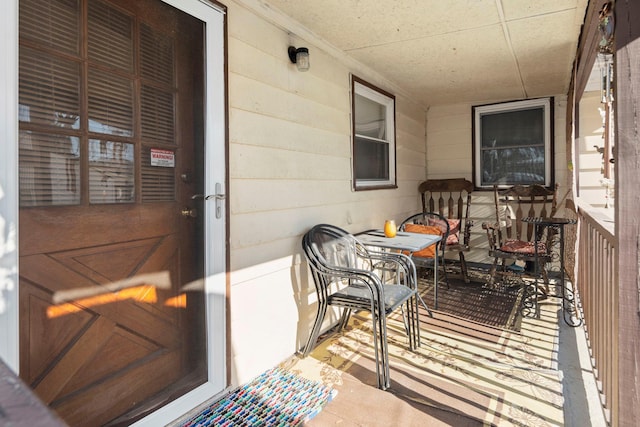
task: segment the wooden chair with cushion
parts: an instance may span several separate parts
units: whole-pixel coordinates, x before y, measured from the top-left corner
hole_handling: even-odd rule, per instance
[[[497,280],[498,276],[507,277],[511,276],[537,278],[538,274],[533,267],[536,259],[534,224],[521,221],[526,217],[554,217],[557,209],[557,185],[553,190],[540,185],[516,185],[502,190],[494,186],[494,196],[496,219],[496,223],[485,223],[481,226],[486,230],[489,244],[489,255],[494,258],[490,273],[490,284],[494,284]],[[545,287],[545,293],[548,293],[549,280],[546,265],[552,261],[552,245],[554,237],[553,232],[546,232],[538,237],[537,257]],[[515,261],[520,261],[520,265]]]
[[[469,219],[471,200],[473,188],[473,183],[463,178],[455,178],[453,179],[432,179],[422,182],[419,186],[418,190],[421,195],[423,213],[436,212],[445,217],[449,223],[449,233],[444,251],[457,253],[460,261],[461,274],[466,283],[470,282],[464,253],[470,251],[470,238],[473,221]]]

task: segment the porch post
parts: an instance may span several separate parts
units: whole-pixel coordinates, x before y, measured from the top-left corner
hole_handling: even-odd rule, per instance
[[[640,415],[640,342],[640,252],[640,219],[637,212],[640,207],[640,175],[637,168],[640,163],[640,130],[638,124],[640,120],[640,25],[640,2],[633,0],[617,0],[614,5],[616,50],[615,55],[615,69],[616,79],[615,88],[616,142],[614,154],[615,160],[616,203],[615,234],[618,239],[618,250],[617,254],[619,299],[617,304],[619,332],[618,359],[618,374],[619,382],[617,398],[613,395],[612,426],[637,425]]]

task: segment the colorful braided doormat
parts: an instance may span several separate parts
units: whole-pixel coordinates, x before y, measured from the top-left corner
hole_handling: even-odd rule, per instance
[[[211,405],[202,412],[184,423],[181,427],[212,426],[222,427],[241,426],[278,426],[285,427],[301,425],[318,414],[325,404],[332,400],[337,392],[319,382],[303,378],[281,368],[277,367],[265,372],[247,384],[237,389]]]

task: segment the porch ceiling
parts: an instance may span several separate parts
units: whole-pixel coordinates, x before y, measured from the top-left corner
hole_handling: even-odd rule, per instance
[[[589,0],[385,0],[264,0],[271,6],[296,20],[326,42],[373,69],[408,93],[425,106],[465,102],[520,99],[567,93],[579,35]],[[310,60],[313,68],[313,51]]]

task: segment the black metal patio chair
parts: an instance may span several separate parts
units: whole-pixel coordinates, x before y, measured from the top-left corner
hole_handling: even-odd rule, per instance
[[[450,233],[450,224],[444,216],[434,212],[423,212],[411,216],[404,220],[399,227],[399,231],[437,235],[442,236],[442,240],[436,244],[416,252],[406,253],[406,255],[410,256],[419,271],[425,271],[432,270],[434,277],[434,308],[438,309],[438,284],[443,281],[448,289],[449,285],[445,257],[445,243]],[[427,309],[430,312],[422,297],[418,293],[418,299]],[[441,276],[438,272],[442,272]],[[440,280],[442,276],[444,280]]]
[[[414,263],[404,254],[371,251],[364,247],[355,237],[339,227],[325,224],[315,226],[303,236],[302,245],[312,273],[318,300],[316,319],[302,355],[307,356],[315,345],[329,305],[342,308],[342,315],[338,326],[340,330],[346,325],[353,310],[365,310],[371,313],[378,388],[385,390],[390,386],[389,359],[387,342],[386,317],[400,307],[409,340],[409,346],[412,351],[420,345],[416,272]],[[387,280],[383,281],[381,272],[377,271],[378,266],[384,266],[384,276]],[[391,265],[395,266],[394,274],[389,274]]]

